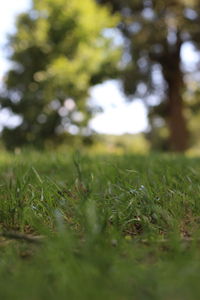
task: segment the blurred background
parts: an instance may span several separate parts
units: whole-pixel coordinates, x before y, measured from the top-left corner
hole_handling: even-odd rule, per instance
[[[106,151],[122,153],[126,151],[145,153],[149,151],[162,151],[185,152],[192,154],[200,154],[200,5],[200,0],[170,0],[166,1],[156,0],[55,0],[9,0],[1,3],[0,20],[0,148],[18,151],[23,147],[34,147],[40,149],[46,149],[65,146],[72,147],[89,147],[95,151]]]

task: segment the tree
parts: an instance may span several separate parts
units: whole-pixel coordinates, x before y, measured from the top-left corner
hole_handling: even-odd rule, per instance
[[[1,108],[7,108],[12,113],[21,116],[21,123],[14,129],[4,128],[2,136],[8,148],[13,148],[27,143],[42,146],[47,140],[58,139],[66,131],[77,131],[77,128],[85,128],[92,112],[86,106],[89,87],[115,75],[116,71],[116,64],[119,59],[120,51],[115,46],[111,39],[105,37],[104,32],[107,28],[115,26],[118,18],[110,14],[108,9],[99,5],[94,0],[86,0],[82,1],[76,0],[33,0],[31,10],[19,16],[17,20],[17,29],[15,34],[9,38],[9,47],[12,53],[10,58],[13,63],[12,68],[6,75],[5,84],[0,99]]]
[[[138,95],[147,100],[149,95],[158,94],[160,103],[157,108],[151,109],[151,117],[158,116],[167,122],[169,133],[170,149],[174,151],[184,151],[188,146],[188,140],[189,136],[185,114],[185,104],[184,93],[187,87],[186,82],[185,71],[182,65],[181,52],[183,45],[187,42],[192,43],[196,49],[200,49],[200,36],[199,32],[200,20],[200,0],[169,0],[166,2],[162,0],[98,0],[101,4],[110,3],[114,12],[120,12],[121,16],[121,21],[119,26],[126,42],[125,53],[125,66],[123,70],[122,76],[125,92],[130,95]],[[159,75],[159,82],[155,77]]]

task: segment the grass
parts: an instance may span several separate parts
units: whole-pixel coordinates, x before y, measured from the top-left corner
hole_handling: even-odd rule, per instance
[[[150,300],[160,299],[184,300],[199,299],[200,295],[199,275],[200,269],[200,159],[181,156],[157,155],[144,156],[134,155],[117,156],[113,155],[93,155],[73,153],[41,153],[24,151],[19,155],[0,153],[0,299],[32,300],[75,299]],[[41,237],[40,241],[34,239],[35,235]]]

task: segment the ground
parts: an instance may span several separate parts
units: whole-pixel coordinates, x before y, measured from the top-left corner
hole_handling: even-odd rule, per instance
[[[174,155],[153,154],[149,155],[116,155],[112,154],[98,155],[68,151],[42,153],[24,150],[20,155],[9,154],[2,151],[0,155],[0,222],[1,226],[0,249],[0,299],[34,300],[53,299],[95,299],[132,300],[177,299],[184,300],[199,299],[200,295],[199,275],[200,271],[200,175],[200,159]]]

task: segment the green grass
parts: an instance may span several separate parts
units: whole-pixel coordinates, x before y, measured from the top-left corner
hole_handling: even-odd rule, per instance
[[[0,227],[1,232],[0,243],[0,299],[5,300],[9,299],[24,300],[78,299],[147,300],[151,299],[176,300],[200,299],[200,286],[199,282],[200,264],[200,159],[181,156],[159,155],[142,156],[132,155],[117,156],[113,155],[93,155],[73,153],[41,153],[24,151],[21,155],[0,154]],[[42,236],[41,243],[31,243],[26,240],[2,236],[11,232],[22,233],[27,236]]]

